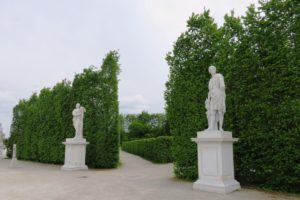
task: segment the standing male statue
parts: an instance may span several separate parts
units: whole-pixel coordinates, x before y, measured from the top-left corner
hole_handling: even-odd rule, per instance
[[[73,125],[75,129],[76,133],[75,131],[75,138],[83,138],[83,124],[84,112],[87,110],[83,107],[79,105],[81,104],[77,103],[75,108],[72,113],[73,117]]]
[[[77,103],[75,108],[72,112],[73,118],[73,125],[75,129],[75,134],[74,138],[66,138],[66,141],[62,143],[65,145],[65,155],[64,164],[61,169],[64,170],[87,170],[88,168],[85,163],[86,151],[86,145],[89,144],[83,136],[83,124],[84,114],[87,110],[83,107],[78,103]]]
[[[18,167],[17,152],[17,145],[15,144],[13,144],[12,154],[12,158],[9,165],[10,168],[14,168]]]
[[[216,67],[214,66],[210,66],[208,70],[211,75],[211,79],[209,81],[209,90],[208,97],[205,102],[206,107],[207,111],[208,125],[208,129],[206,130],[218,130],[223,131],[223,125],[224,113],[226,112],[225,99],[226,98],[225,91],[225,86],[224,79],[222,74],[216,73]]]

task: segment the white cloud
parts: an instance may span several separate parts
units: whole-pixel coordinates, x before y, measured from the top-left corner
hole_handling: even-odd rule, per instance
[[[149,106],[147,101],[146,100],[143,95],[137,94],[138,95],[128,96],[124,96],[120,98],[120,112],[125,114],[129,114],[138,113],[145,110],[149,110]]]

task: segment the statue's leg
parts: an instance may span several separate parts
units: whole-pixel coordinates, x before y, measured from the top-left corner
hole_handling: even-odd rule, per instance
[[[219,130],[218,125],[218,111],[216,111],[215,114],[214,127],[213,126],[214,130]]]
[[[218,114],[219,128],[220,131],[223,131],[223,125],[224,115],[223,111],[219,110],[218,109]]]
[[[79,137],[82,138],[83,136],[83,124],[81,124],[80,128]]]
[[[215,123],[216,115],[216,111],[212,110],[214,111],[211,111],[210,117],[210,121],[208,130],[214,130],[215,128]]]

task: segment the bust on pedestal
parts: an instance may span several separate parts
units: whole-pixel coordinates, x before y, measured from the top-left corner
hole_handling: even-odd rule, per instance
[[[83,137],[83,124],[84,112],[86,111],[84,107],[83,107],[79,105],[81,104],[77,103],[75,108],[72,113],[73,117],[73,125],[75,129],[75,137],[73,138],[67,138],[65,143],[64,141],[63,143],[65,146],[65,161],[63,167],[62,165],[62,170],[84,170],[88,169],[88,168],[85,163],[86,149],[86,145],[89,144]]]
[[[199,179],[193,184],[193,188],[197,190],[220,193],[228,193],[240,189],[240,184],[235,180],[234,175],[233,148],[233,142],[238,141],[238,138],[232,138],[232,133],[227,131],[223,131],[223,124],[224,114],[226,110],[225,103],[225,85],[223,76],[216,73],[216,68],[213,66],[209,66],[209,71],[212,77],[209,82],[209,90],[208,97],[205,102],[205,106],[207,110],[208,127],[209,128],[203,131],[197,132],[197,138],[192,138],[192,141],[197,142],[198,162],[198,169]]]

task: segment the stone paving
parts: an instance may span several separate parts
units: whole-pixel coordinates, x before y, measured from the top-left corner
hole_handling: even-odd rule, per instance
[[[10,160],[6,159],[0,158],[0,200],[98,200],[191,200],[287,200],[298,199],[300,198],[274,193],[263,192],[255,190],[242,188],[242,190],[225,195],[202,192],[192,190],[192,183],[176,179],[172,172],[172,164],[154,164],[138,157],[121,151],[121,158],[122,164],[118,169],[78,171],[68,172],[60,170],[60,166],[23,161],[18,162],[19,167],[12,169],[8,168]]]

